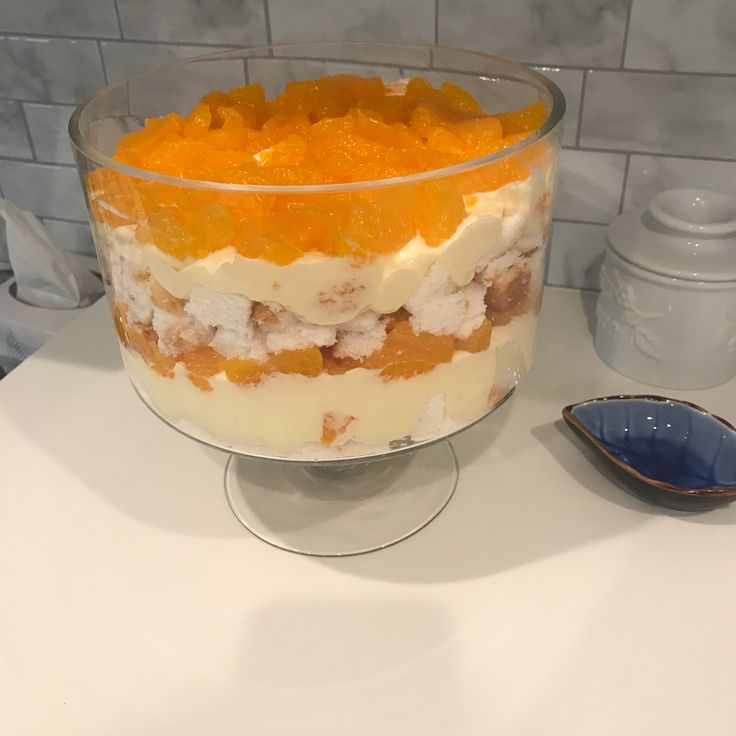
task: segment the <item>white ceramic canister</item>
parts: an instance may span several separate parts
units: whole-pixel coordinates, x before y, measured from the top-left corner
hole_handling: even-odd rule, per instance
[[[663,387],[683,389],[705,388],[723,383],[736,376],[736,199],[715,191],[695,189],[672,189],[659,193],[644,212],[626,212],[612,222],[608,231],[608,245],[601,271],[601,291],[597,306],[596,349],[603,360],[618,372],[645,383]]]

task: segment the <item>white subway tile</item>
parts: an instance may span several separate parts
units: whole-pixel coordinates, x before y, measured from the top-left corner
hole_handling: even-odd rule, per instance
[[[12,101],[0,101],[0,155],[21,158],[33,158],[25,126],[23,120],[20,103]]]
[[[588,73],[582,119],[581,146],[613,149],[647,153],[670,153],[697,157],[736,158],[736,77],[721,77],[694,75],[594,71]]]
[[[271,29],[274,43],[324,41],[368,41],[385,42],[398,41],[408,44],[415,42],[433,44],[434,40],[434,0],[349,0],[311,0],[307,2],[294,2],[290,0],[269,0]]]
[[[266,26],[263,0],[154,0],[117,0],[124,38],[133,39],[229,45],[254,45],[266,43]]]
[[[38,216],[83,221],[88,217],[77,169],[73,167],[10,161],[0,161],[0,186],[6,198],[22,208],[29,210]]]
[[[736,161],[716,161],[654,156],[632,155],[630,160],[625,193],[625,208],[644,209],[655,194],[668,188],[702,188],[718,190],[736,197]]]
[[[599,272],[605,248],[607,227],[603,225],[561,222],[554,222],[546,282],[551,285],[583,289],[599,289]]]
[[[554,216],[559,218],[591,222],[608,223],[618,214],[623,186],[626,158],[624,154],[590,152],[564,148],[561,153],[559,178],[554,210]]]
[[[25,103],[24,108],[37,159],[41,161],[55,163],[74,163],[68,128],[69,119],[74,109],[74,106],[52,105]]]
[[[720,73],[736,71],[736,4],[731,0],[646,0],[633,3],[625,61],[626,67],[659,70]]]
[[[142,76],[131,81],[129,86],[130,112],[144,116],[153,116],[173,112],[186,113],[202,95],[216,89],[226,89],[245,84],[245,66],[241,59],[216,60],[192,62],[185,71],[177,68],[159,72],[154,76]],[[173,61],[198,56],[216,51],[195,46],[110,41],[101,43],[103,57],[109,79],[115,81],[132,74]]]
[[[88,223],[69,222],[44,218],[43,223],[53,241],[59,244],[68,250],[77,253],[85,255],[95,255],[94,244]]]
[[[0,29],[4,32],[18,32],[42,35],[46,34],[91,37],[119,37],[119,30],[113,0],[35,0],[4,0],[0,5]]]
[[[531,0],[522,2],[518,0],[463,0],[462,4],[454,0],[439,0],[439,43],[451,46],[476,49],[534,64],[592,65],[618,68],[622,53],[628,0]]]
[[[84,40],[14,37],[0,37],[0,96],[43,102],[58,102],[75,103],[105,84],[102,68],[96,41]]]

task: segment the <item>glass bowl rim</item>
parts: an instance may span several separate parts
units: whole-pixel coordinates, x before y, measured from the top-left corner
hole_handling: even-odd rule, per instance
[[[566,108],[566,101],[559,87],[547,77],[529,66],[503,57],[482,52],[432,44],[374,43],[356,41],[333,41],[329,42],[307,42],[235,47],[217,50],[211,53],[178,59],[148,68],[107,85],[86,97],[74,110],[69,121],[68,130],[73,146],[82,156],[101,166],[131,177],[183,188],[231,192],[247,192],[261,194],[311,194],[369,190],[377,188],[393,187],[457,175],[506,158],[547,137],[561,124]],[[315,46],[326,47],[362,47],[400,49],[411,48],[429,50],[435,49],[469,55],[492,61],[523,72],[541,87],[546,89],[552,98],[552,107],[544,123],[530,136],[508,147],[496,152],[448,166],[403,176],[344,183],[293,185],[236,184],[186,178],[159,173],[122,163],[96,149],[83,135],[80,126],[82,115],[93,103],[105,94],[133,80],[165,70],[201,61],[213,61],[243,54],[246,61],[250,52],[288,50]],[[483,72],[468,71],[467,74],[483,77]],[[276,56],[270,53],[273,58],[289,58]]]

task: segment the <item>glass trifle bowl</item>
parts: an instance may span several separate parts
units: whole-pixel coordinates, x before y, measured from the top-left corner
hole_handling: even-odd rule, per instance
[[[485,417],[509,397],[533,360],[564,108],[560,89],[539,73],[499,57],[439,47],[329,42],[231,50],[155,68],[106,87],[80,105],[69,124],[126,373],[140,398],[161,420],[190,437],[231,454],[224,474],[227,499],[242,524],[275,546],[310,554],[345,555],[385,547],[420,529],[444,507],[457,485],[457,463],[447,438]]]

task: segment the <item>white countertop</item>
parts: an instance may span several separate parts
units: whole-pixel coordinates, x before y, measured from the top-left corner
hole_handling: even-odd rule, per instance
[[[457,493],[443,513],[422,532],[394,547],[364,556],[333,560],[302,557],[275,549],[252,536],[234,519],[222,491],[226,455],[203,447],[162,425],[135,396],[123,373],[105,303],[96,306],[0,383],[0,729],[7,736],[271,735],[474,734],[589,736],[732,736],[736,728],[736,506],[696,515],[660,510],[628,495],[596,469],[559,418],[563,404],[612,393],[658,393],[609,371],[595,355],[589,330],[594,298],[579,292],[547,289],[537,363],[509,405],[453,441],[462,467]],[[736,383],[705,391],[671,392],[736,420]]]

